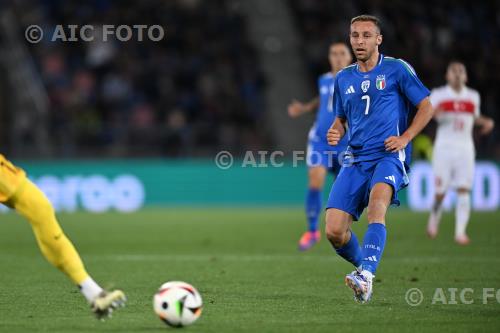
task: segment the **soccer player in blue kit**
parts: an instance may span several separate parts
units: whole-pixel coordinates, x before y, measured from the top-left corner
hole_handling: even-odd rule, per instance
[[[410,141],[428,124],[434,114],[429,98],[430,91],[421,83],[412,67],[403,60],[391,58],[380,54],[378,49],[382,41],[379,19],[369,15],[361,15],[352,19],[350,29],[350,44],[358,62],[339,71],[335,79],[335,102],[336,118],[327,134],[328,144],[336,146],[344,135],[348,135],[348,146],[342,169],[332,187],[327,205],[326,218],[326,235],[338,254],[357,268],[345,277],[346,285],[353,290],[355,300],[364,303],[370,300],[372,293],[372,281],[383,252],[386,240],[385,214],[390,204],[399,205],[397,192],[408,184],[408,154]],[[351,227],[352,223],[357,220],[367,206],[368,227],[361,248]],[[411,125],[407,125],[408,114],[416,106],[417,111]]]
[[[340,143],[335,146],[328,145],[326,134],[335,117],[333,95],[334,80],[336,73],[351,63],[352,57],[348,46],[342,42],[334,42],[329,47],[328,57],[331,70],[319,77],[318,84],[319,96],[304,104],[295,100],[288,106],[288,114],[293,118],[318,110],[315,122],[309,132],[308,139],[306,163],[307,161],[309,183],[305,203],[305,207],[308,226],[306,231],[299,240],[299,250],[304,251],[309,249],[320,240],[319,219],[322,209],[322,192],[326,176],[328,171],[338,175],[342,153],[346,150],[347,138],[343,139]]]

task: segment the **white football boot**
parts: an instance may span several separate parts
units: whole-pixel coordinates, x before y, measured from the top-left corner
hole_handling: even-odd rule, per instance
[[[364,270],[361,273],[356,270],[349,274],[345,276],[345,281],[346,285],[353,290],[354,294],[354,299],[360,303],[364,303],[368,302],[371,298],[372,292],[372,283],[374,276],[371,272]]]

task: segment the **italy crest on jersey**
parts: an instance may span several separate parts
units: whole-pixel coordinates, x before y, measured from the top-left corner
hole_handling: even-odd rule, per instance
[[[378,75],[376,78],[376,87],[378,90],[382,90],[385,89],[386,86],[385,75]]]

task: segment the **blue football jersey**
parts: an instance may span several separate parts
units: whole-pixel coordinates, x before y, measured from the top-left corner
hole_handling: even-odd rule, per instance
[[[408,164],[410,155],[411,145],[409,144],[406,149],[396,153],[386,152],[384,142],[388,137],[401,135],[408,128],[408,115],[430,92],[422,83],[411,66],[403,60],[385,56],[381,54],[377,64],[370,72],[361,72],[356,64],[347,67],[338,73],[335,80],[335,104],[336,115],[347,120],[348,150],[354,155],[354,161],[363,161],[374,160],[390,154],[397,154],[398,158]]]
[[[334,98],[334,92],[335,76],[330,72],[321,75],[318,79],[319,105],[316,116],[316,119],[312,129],[310,135],[314,141],[321,142],[328,145],[326,137],[328,129],[330,128],[335,118],[335,114],[334,109],[335,105]],[[345,140],[341,140],[337,146],[330,146],[332,151],[344,151],[347,145],[347,139]]]

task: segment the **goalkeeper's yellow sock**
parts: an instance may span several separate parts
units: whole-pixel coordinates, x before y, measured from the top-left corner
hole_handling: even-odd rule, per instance
[[[12,197],[7,204],[13,208],[30,222],[38,244],[42,253],[49,262],[67,275],[75,284],[79,286],[83,294],[90,303],[102,290],[89,275],[86,271],[79,255],[71,242],[65,235],[56,219],[53,207],[47,198],[40,189],[27,178],[26,181]]]

